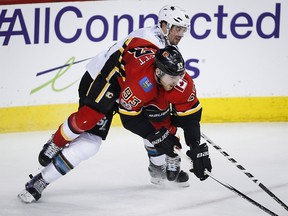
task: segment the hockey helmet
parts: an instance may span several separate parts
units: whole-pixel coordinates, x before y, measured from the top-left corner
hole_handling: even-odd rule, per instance
[[[180,26],[189,29],[190,27],[190,20],[189,16],[186,12],[186,11],[177,6],[170,5],[166,5],[160,9],[158,16],[158,20],[159,26],[162,21],[165,21],[167,24],[168,29],[171,29],[172,25]]]
[[[174,76],[182,76],[185,72],[185,63],[181,54],[175,46],[166,46],[165,48],[161,49],[158,50],[155,55],[155,61],[156,67],[160,69],[163,72],[169,75]]]

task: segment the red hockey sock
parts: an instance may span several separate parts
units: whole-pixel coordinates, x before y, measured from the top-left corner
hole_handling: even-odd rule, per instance
[[[99,112],[87,106],[83,106],[77,112],[70,115],[66,122],[63,123],[58,129],[54,135],[53,141],[56,145],[60,147],[64,147],[65,145],[73,140],[77,137],[83,132],[91,129],[106,115],[104,114]]]

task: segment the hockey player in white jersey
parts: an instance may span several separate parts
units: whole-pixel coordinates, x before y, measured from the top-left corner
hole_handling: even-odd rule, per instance
[[[38,175],[32,176],[30,181],[25,186],[25,188],[18,196],[21,200],[28,203],[40,199],[42,193],[46,186],[64,175],[84,161],[96,154],[101,146],[102,140],[105,140],[109,130],[113,116],[119,106],[116,106],[104,116],[101,121],[99,121],[95,127],[82,133],[78,136],[73,138],[72,142],[66,143],[62,146],[57,146],[53,141],[55,134],[45,145],[39,155],[39,162],[44,167]],[[154,26],[138,29],[131,33],[124,39],[114,44],[111,48],[100,53],[89,62],[86,67],[87,71],[82,78],[79,87],[79,107],[83,106],[86,93],[91,84],[112,54],[121,47],[128,38],[141,38],[150,42],[159,48],[163,48],[168,45],[173,45],[177,46],[190,26],[190,20],[188,14],[182,9],[176,6],[167,5],[160,10],[158,16],[158,24]],[[154,147],[149,141],[144,139],[144,145],[147,151],[149,159],[149,165],[148,169],[151,176],[151,182],[155,184],[161,184],[167,180],[166,173],[176,172],[177,177],[173,182],[178,185],[189,186],[188,180],[189,178],[188,174],[180,170],[180,157],[170,158],[164,154],[159,154]]]

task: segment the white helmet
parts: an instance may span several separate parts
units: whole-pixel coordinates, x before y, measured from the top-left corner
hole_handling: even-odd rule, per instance
[[[162,20],[163,21],[167,22],[167,25],[168,29],[171,29],[172,25],[180,26],[189,29],[190,25],[190,20],[189,16],[186,12],[186,11],[177,6],[167,5],[160,9],[158,16],[158,19],[159,27]]]

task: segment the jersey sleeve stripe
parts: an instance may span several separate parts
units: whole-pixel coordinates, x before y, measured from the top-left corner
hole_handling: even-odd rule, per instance
[[[136,116],[140,114],[142,112],[142,108],[140,111],[130,111],[120,108],[119,107],[119,112],[124,115],[132,116]]]
[[[185,116],[193,114],[200,110],[202,107],[200,103],[198,103],[196,107],[195,105],[192,109],[190,109],[184,112],[176,112],[176,115],[179,116]]]

